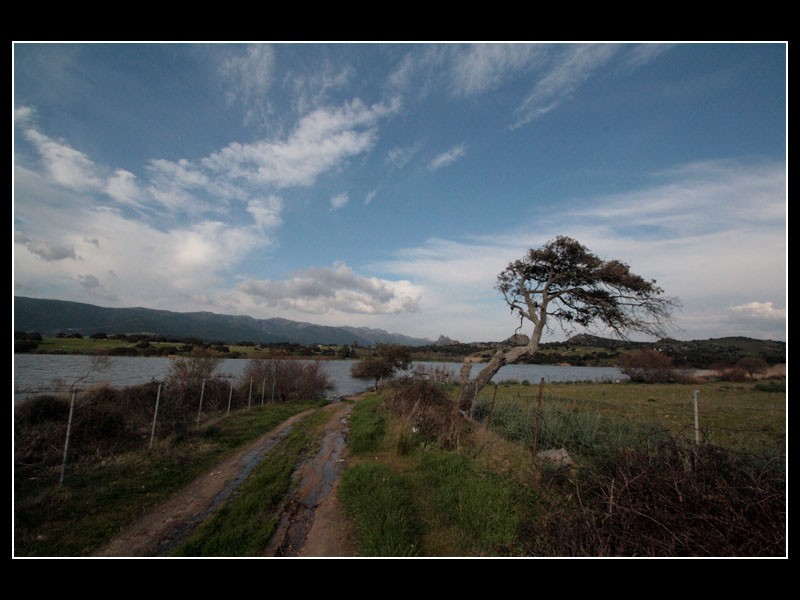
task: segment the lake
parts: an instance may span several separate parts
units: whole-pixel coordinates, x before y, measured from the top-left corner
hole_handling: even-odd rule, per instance
[[[90,371],[92,357],[75,355],[15,354],[14,359],[14,391],[15,401],[34,393],[50,393],[64,390]],[[114,387],[123,387],[141,384],[166,378],[173,359],[153,357],[112,357],[110,367],[102,372],[90,373],[80,384],[85,387],[105,382]],[[542,377],[548,382],[581,381],[609,381],[627,379],[616,367],[579,367],[544,365],[507,365],[500,370],[493,380],[498,383],[507,380],[527,381],[537,384]],[[328,392],[329,396],[344,396],[361,392],[371,387],[370,382],[350,377],[350,369],[355,361],[345,360],[333,360],[325,363],[327,373],[334,383],[334,388]],[[223,359],[218,370],[223,376],[237,378],[241,376],[247,364],[248,359]],[[419,362],[413,364],[429,368],[447,368],[453,380],[457,380],[462,363],[441,363]],[[480,371],[481,364],[474,364],[472,372],[473,377]]]

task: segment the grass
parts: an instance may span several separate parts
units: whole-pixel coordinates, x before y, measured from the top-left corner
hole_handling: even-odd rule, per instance
[[[151,452],[144,449],[107,458],[101,461],[86,460],[69,466],[64,485],[58,486],[60,467],[18,467],[15,472],[14,547],[16,556],[86,556],[109,540],[127,525],[235,450],[269,430],[293,414],[321,405],[318,401],[295,401],[286,403],[256,407],[248,411],[239,411],[201,428],[199,432],[180,439],[175,438],[158,441]]]
[[[344,509],[354,520],[359,547],[362,555],[376,557],[418,556],[420,552],[420,533],[416,510],[411,493],[405,479],[389,466],[379,462],[363,462],[345,471],[340,483],[338,495]]]
[[[384,416],[378,411],[381,400],[380,396],[371,396],[357,402],[352,411],[349,422],[348,445],[352,453],[357,455],[375,451],[385,434],[386,427]]]
[[[785,551],[785,437],[786,397],[780,386],[754,386],[752,382],[685,385],[603,384],[549,384],[545,389],[538,448],[565,447],[581,466],[569,472],[536,468],[530,454],[538,388],[524,385],[499,386],[490,429],[485,427],[494,388],[484,389],[477,414],[485,424],[455,432],[453,423],[440,418],[447,408],[435,400],[436,391],[408,387],[399,397],[382,397],[391,410],[382,410],[377,400],[364,408],[366,414],[382,414],[381,435],[367,457],[357,458],[343,479],[349,482],[339,495],[357,525],[359,544],[366,555],[388,556],[404,547],[425,556],[779,556]],[[695,450],[691,391],[697,390],[704,443]],[[415,425],[417,444],[400,444]]]
[[[301,456],[315,438],[314,428],[329,417],[320,411],[308,416],[295,425],[290,433],[271,450],[234,496],[227,502],[192,535],[190,539],[179,546],[173,554],[177,556],[206,556],[229,557],[257,556],[263,553],[279,521],[279,508],[292,483],[292,474]]]
[[[655,384],[545,384],[542,413],[542,426],[547,427],[546,415],[555,415],[562,421],[570,416],[573,420],[570,429],[594,430],[620,437],[628,434],[634,429],[663,428],[675,435],[692,438],[694,434],[694,419],[692,391],[698,390],[699,425],[704,441],[733,449],[756,452],[779,450],[784,447],[786,428],[786,394],[778,386],[766,388],[773,391],[759,391],[750,383]],[[492,422],[502,433],[530,445],[535,420],[538,386],[498,386]],[[486,387],[479,396],[479,414],[488,415],[494,387]],[[614,428],[618,429],[617,434],[610,432]]]
[[[423,515],[427,533],[424,546],[427,553],[439,556],[513,555],[520,527],[535,504],[531,490],[514,477],[501,474],[482,468],[479,463],[458,452],[430,449],[420,454],[418,466],[410,477],[419,507],[419,513]]]

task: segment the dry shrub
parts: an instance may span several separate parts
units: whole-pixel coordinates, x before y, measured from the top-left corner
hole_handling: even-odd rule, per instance
[[[427,381],[414,381],[395,386],[390,390],[386,405],[391,413],[403,422],[403,436],[414,436],[423,441],[434,444],[441,449],[456,449],[467,442],[473,426],[458,410],[456,405],[441,387]],[[409,448],[409,437],[401,437],[398,450],[402,451]]]
[[[240,393],[244,395],[246,403],[249,392],[251,377],[253,384],[253,400],[260,402],[262,386],[265,390],[265,400],[270,402],[274,390],[276,401],[298,399],[313,399],[323,395],[326,389],[330,388],[333,384],[326,372],[325,361],[317,360],[294,360],[263,358],[249,360],[238,387]]]
[[[527,535],[534,542],[531,549],[534,554],[562,556],[784,556],[786,551],[786,516],[785,471],[779,456],[772,459],[741,455],[716,446],[702,445],[694,456],[691,448],[673,441],[663,444],[658,453],[643,453],[628,449],[617,456],[614,468],[602,473],[594,472],[583,473],[569,496],[559,492],[551,497],[552,505],[537,522],[529,525]]]

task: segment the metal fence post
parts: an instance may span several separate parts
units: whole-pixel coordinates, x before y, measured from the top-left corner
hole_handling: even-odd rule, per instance
[[[251,376],[250,381],[248,399],[248,410],[251,406],[252,394],[253,381],[253,378]]]
[[[225,414],[230,415],[232,397],[233,389],[233,380],[231,380],[230,386],[229,399],[227,409],[227,413]]]
[[[70,405],[67,428],[61,472],[60,477],[59,485],[63,485],[68,456],[68,452],[74,411],[74,408],[77,391],[73,389]]]
[[[262,406],[264,404],[265,386],[266,379],[265,377],[262,381],[261,403]]]
[[[205,383],[205,379],[203,379],[202,382],[201,388],[201,392],[199,406],[197,418],[197,429],[198,427],[199,429],[202,410],[204,393]]]
[[[152,448],[154,441],[155,432],[156,428],[157,418],[159,406],[161,389],[163,384],[159,384],[157,394],[157,398],[156,400],[154,416],[152,425],[150,441],[149,448]]]

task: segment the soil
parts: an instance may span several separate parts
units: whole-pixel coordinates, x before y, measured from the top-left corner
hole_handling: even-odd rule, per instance
[[[325,406],[322,410],[331,413],[318,451],[296,467],[298,485],[294,487],[283,507],[279,525],[263,555],[270,556],[341,557],[355,555],[353,536],[336,499],[339,472],[346,463],[346,443],[347,420],[353,404],[337,402]],[[177,494],[134,522],[129,528],[94,554],[96,556],[123,557],[165,556],[180,544],[234,492],[275,444],[286,436],[293,425],[315,409],[295,415],[196,479]]]

